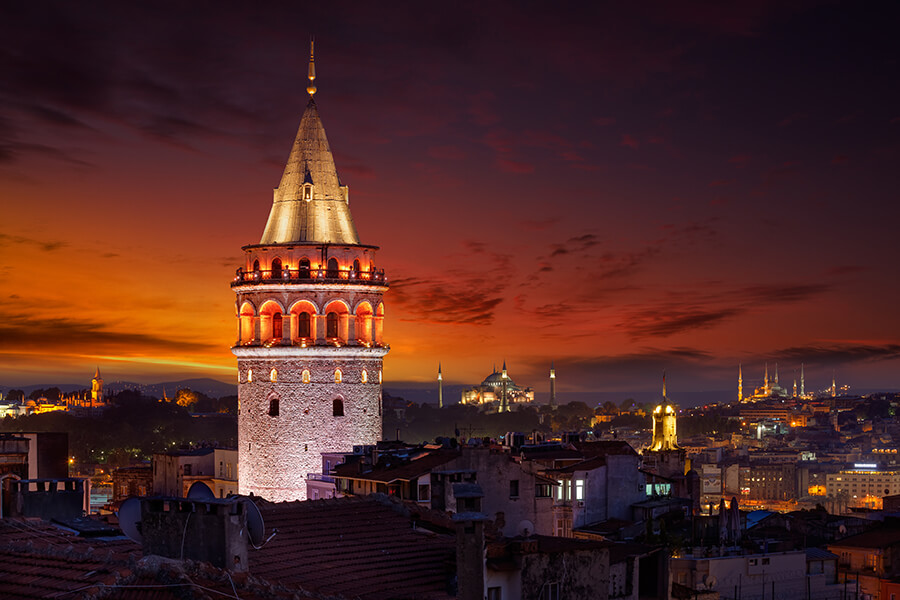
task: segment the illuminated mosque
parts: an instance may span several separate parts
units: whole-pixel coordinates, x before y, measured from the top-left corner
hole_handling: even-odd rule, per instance
[[[476,405],[486,410],[495,410],[499,412],[509,412],[514,405],[529,404],[534,402],[534,390],[529,387],[521,387],[515,384],[508,374],[505,360],[502,369],[499,373],[494,366],[493,372],[484,379],[481,384],[464,390],[461,394],[461,404],[470,405]]]
[[[792,393],[779,385],[778,367],[776,362],[773,381],[769,379],[768,365],[766,364],[764,376],[763,385],[754,389],[752,393],[745,397],[743,394],[743,387],[742,366],[739,365],[738,384],[738,402],[755,402],[765,400],[775,399],[779,400],[794,397],[806,398],[804,369],[801,363],[801,370],[799,394],[796,380],[794,381]]]

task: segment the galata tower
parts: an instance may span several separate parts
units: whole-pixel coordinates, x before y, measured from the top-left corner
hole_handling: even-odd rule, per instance
[[[231,285],[236,294],[238,337],[232,351],[238,359],[238,412],[239,494],[255,494],[272,501],[306,500],[306,476],[322,471],[322,452],[351,452],[354,445],[376,444],[382,433],[381,394],[383,356],[389,351],[382,338],[384,313],[382,298],[388,287],[383,270],[376,269],[376,246],[361,244],[349,208],[348,188],[340,182],[316,104],[314,60],[310,53],[309,97],[259,244],[244,246],[244,266],[239,268]]]

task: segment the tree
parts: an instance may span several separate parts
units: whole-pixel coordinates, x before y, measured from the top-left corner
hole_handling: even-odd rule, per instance
[[[199,395],[195,392],[187,388],[181,388],[176,393],[175,400],[177,405],[189,409],[187,410],[192,410],[199,400]]]

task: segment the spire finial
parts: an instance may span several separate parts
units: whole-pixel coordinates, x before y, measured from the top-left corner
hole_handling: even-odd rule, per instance
[[[667,397],[666,390],[666,373],[664,369],[663,374],[662,395],[664,399]]]
[[[314,38],[311,38],[310,43],[310,57],[308,71],[309,87],[308,85],[307,91],[312,99],[317,90],[314,82],[316,77],[315,71],[314,54]]]

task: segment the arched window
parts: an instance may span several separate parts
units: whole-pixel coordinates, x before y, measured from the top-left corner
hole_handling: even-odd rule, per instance
[[[271,417],[275,417],[279,416],[279,398],[270,398],[269,404],[268,415]]]
[[[272,260],[271,269],[271,279],[280,279],[282,276],[282,262],[279,257]]]
[[[326,338],[337,338],[339,334],[338,332],[339,318],[338,314],[335,312],[328,312],[326,319]]]
[[[381,384],[382,384],[383,380],[382,372],[383,371],[379,370],[378,375],[378,383]]]
[[[341,383],[342,381],[342,371],[339,369],[335,369],[334,374],[334,379],[335,383]]]
[[[326,277],[329,278],[335,279],[339,277],[339,268],[338,261],[333,257],[328,260],[327,265],[327,270]]]
[[[338,417],[344,417],[344,407],[342,399],[336,397],[333,401],[333,416]]]
[[[299,262],[299,267],[298,265],[299,272],[298,274],[299,278],[306,279],[310,278],[310,262],[308,258],[302,258]]]
[[[361,383],[367,383],[368,379],[368,375],[366,370],[364,368],[361,373]]]
[[[255,260],[253,264],[253,271],[259,271],[260,269],[260,265],[259,260]]]
[[[247,374],[247,383],[252,382],[252,378],[253,374],[252,373],[252,369],[248,369]]]
[[[310,383],[310,370],[306,369],[302,371],[301,377],[302,383],[306,384]]]
[[[275,382],[277,382],[277,375],[278,377],[277,369],[273,368],[270,372],[270,381],[274,383]]]
[[[358,259],[355,259],[353,263],[352,272],[352,273],[354,277],[358,276],[358,275],[360,271],[360,263]]]
[[[303,338],[307,338],[311,337],[311,317],[309,313],[305,312],[301,312],[298,316],[298,337]]]

